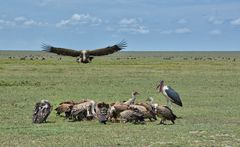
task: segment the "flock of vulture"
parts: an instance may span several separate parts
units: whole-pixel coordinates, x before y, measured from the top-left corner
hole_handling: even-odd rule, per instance
[[[136,103],[136,97],[140,94],[136,91],[132,92],[132,96],[129,100],[121,102],[116,102],[109,104],[104,102],[98,103],[93,100],[82,100],[78,102],[71,101],[67,101],[61,102],[57,108],[55,108],[57,116],[62,116],[69,120],[76,121],[90,120],[97,119],[101,123],[106,124],[107,121],[116,122],[131,122],[137,124],[145,124],[145,119],[149,119],[150,121],[157,120],[157,117],[160,117],[161,119],[159,124],[166,124],[165,121],[170,120],[174,124],[175,119],[178,118],[173,112],[171,108],[172,108],[172,102],[182,107],[182,103],[179,94],[169,86],[165,86],[163,81],[161,80],[157,88],[167,99],[168,105],[161,105],[154,103],[152,97],[148,98],[145,102]],[[33,123],[41,123],[46,122],[47,118],[51,112],[52,106],[49,101],[45,100],[41,100],[43,101],[36,103],[32,119]]]
[[[165,86],[163,81],[161,80],[157,88],[167,99],[167,106],[162,106],[156,103],[153,103],[153,98],[150,97],[146,102],[136,103],[136,96],[140,93],[136,92],[132,92],[132,98],[126,101],[120,102],[116,102],[109,104],[104,102],[98,103],[93,100],[82,100],[78,102],[71,101],[67,101],[60,103],[56,109],[57,115],[61,116],[63,113],[65,118],[75,121],[98,119],[100,123],[106,124],[107,120],[114,122],[132,122],[136,124],[139,123],[143,124],[145,123],[144,119],[148,119],[152,122],[152,119],[157,120],[157,116],[161,118],[160,124],[165,124],[165,120],[170,120],[174,125],[174,122],[177,117],[172,110],[172,102],[182,107],[182,103],[179,94],[169,86]],[[53,53],[60,55],[78,57],[78,61],[82,63],[90,63],[95,56],[101,56],[111,54],[121,50],[127,46],[127,44],[124,40],[119,43],[114,45],[103,48],[92,50],[79,50],[79,51],[71,49],[56,47],[49,45],[43,44],[43,49],[48,52]],[[33,123],[41,123],[45,122],[50,113],[52,109],[52,105],[47,100],[43,100],[40,102],[36,103],[32,119]]]

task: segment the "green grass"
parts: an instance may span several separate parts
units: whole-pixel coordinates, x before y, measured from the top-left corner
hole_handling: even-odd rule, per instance
[[[239,111],[240,101],[240,52],[123,52],[103,57],[99,57],[93,60],[92,64],[80,64],[76,63],[74,58],[68,57],[63,57],[62,60],[58,60],[59,56],[38,52],[18,52],[0,51],[0,97],[1,101],[0,122],[0,138],[1,146],[118,146],[222,146],[240,146],[240,115]],[[183,118],[177,120],[175,125],[158,126],[159,120],[155,122],[149,122],[145,125],[141,125],[114,123],[108,123],[108,125],[102,125],[95,121],[72,122],[56,116],[54,110],[48,118],[48,123],[35,125],[31,123],[31,117],[34,104],[41,99],[48,99],[55,108],[62,100],[79,100],[88,98],[100,102],[104,101],[109,103],[117,101],[121,101],[130,98],[131,93],[134,89],[142,94],[136,100],[140,102],[150,96],[154,97],[157,102],[162,104],[166,103],[165,98],[157,92],[155,88],[160,79],[164,79],[166,84],[171,86],[180,93],[183,103],[183,108],[174,105],[173,111]],[[43,61],[39,60],[20,60],[20,57],[31,55],[35,57],[46,57],[47,59]],[[8,59],[9,56],[14,56],[14,59]]]

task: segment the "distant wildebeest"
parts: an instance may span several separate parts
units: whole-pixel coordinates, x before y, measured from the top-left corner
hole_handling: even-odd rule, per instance
[[[23,56],[25,57],[21,57],[20,60],[26,60],[27,56]]]

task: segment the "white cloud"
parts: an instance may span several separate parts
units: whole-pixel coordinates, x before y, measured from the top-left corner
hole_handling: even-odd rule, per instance
[[[26,22],[25,20],[23,24],[29,26],[38,24],[33,20],[26,20]]]
[[[62,27],[70,25],[78,25],[83,24],[98,25],[102,23],[102,19],[92,16],[88,14],[74,14],[68,19],[62,20],[58,23],[55,25],[58,27]]]
[[[28,26],[26,27],[33,26],[44,26],[48,24],[49,23],[44,22],[46,23],[38,21],[31,19],[26,18],[26,17],[21,16],[19,17],[14,18],[15,23],[19,26]]]
[[[128,18],[123,18],[123,19],[119,21],[118,31],[121,32],[127,32],[134,33],[145,34],[149,33],[149,31],[146,26],[142,25],[141,24],[143,20],[140,18],[132,18],[126,19]]]
[[[0,19],[0,24],[1,28],[7,27],[11,27],[16,25],[15,24],[14,22],[2,19]]]
[[[38,26],[46,26],[48,23],[39,22],[32,19],[29,19],[25,17],[21,16],[20,17],[16,17],[13,19],[12,20],[0,19],[0,25],[1,29],[13,27],[18,28],[23,27]]]
[[[125,26],[133,25],[137,25],[139,24],[137,23],[142,21],[142,19],[137,18],[139,19],[132,18],[128,19],[124,18],[125,19],[120,20],[119,24]]]
[[[175,33],[180,34],[188,33],[193,32],[188,28],[179,28],[175,30]]]
[[[171,34],[175,32],[172,30],[164,30],[159,33],[164,34]]]
[[[213,35],[218,35],[222,34],[222,31],[218,29],[215,29],[208,32],[210,33],[208,34]]]
[[[20,16],[22,17],[17,17],[13,19],[16,21],[25,21],[26,19],[27,18]]]
[[[184,27],[185,28],[180,28],[174,29],[164,30],[159,33],[163,34],[183,34],[190,33],[193,31],[191,29]]]
[[[177,23],[182,24],[188,23],[187,22],[183,17],[181,20],[180,18],[177,22]]]
[[[235,25],[240,25],[240,18],[238,18],[236,19],[231,21],[230,24]]]
[[[208,22],[209,22],[216,25],[223,24],[224,22],[224,21],[219,19],[214,16],[212,16],[208,18]]]

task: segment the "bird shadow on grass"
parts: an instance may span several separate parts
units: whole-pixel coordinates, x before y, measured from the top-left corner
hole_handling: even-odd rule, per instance
[[[46,121],[45,123],[47,124],[56,123],[56,121]],[[42,124],[44,124],[43,122]]]
[[[156,125],[163,126],[171,126],[176,124],[172,124],[168,123],[169,124],[164,123],[164,124],[159,123]]]

